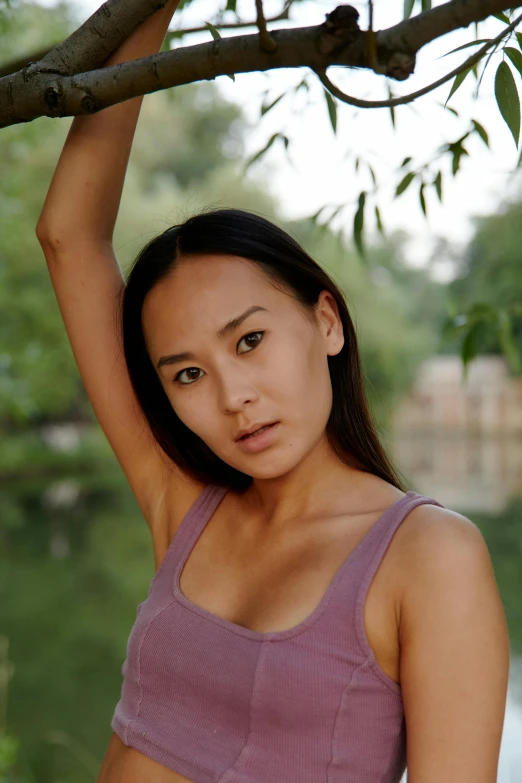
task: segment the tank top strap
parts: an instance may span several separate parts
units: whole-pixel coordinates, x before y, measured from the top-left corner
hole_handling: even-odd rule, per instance
[[[207,484],[191,506],[178,527],[171,541],[160,565],[150,584],[149,595],[153,589],[163,595],[165,599],[172,600],[172,581],[175,570],[180,561],[184,559],[187,552],[193,545],[230,487],[213,484]]]
[[[360,548],[356,560],[352,565],[351,575],[356,581],[354,596],[353,615],[356,634],[360,645],[367,656],[372,661],[374,657],[374,653],[368,642],[365,630],[364,619],[364,607],[369,588],[395,533],[400,525],[411,511],[418,506],[428,504],[446,508],[443,504],[433,498],[409,491],[386,511],[380,517],[360,544]]]

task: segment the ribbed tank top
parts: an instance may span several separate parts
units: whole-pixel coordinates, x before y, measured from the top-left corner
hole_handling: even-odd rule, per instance
[[[181,572],[199,536],[228,490],[209,483],[186,514],[150,584],[147,600],[138,605],[136,619],[127,644],[127,655],[122,667],[123,685],[111,726],[124,743],[196,783],[398,783],[406,767],[406,734],[401,689],[378,665],[364,629],[364,605],[369,586],[398,526],[415,506],[428,503],[444,507],[437,500],[409,491],[384,512],[338,569],[319,605],[306,620],[287,630],[261,633],[235,624],[196,606],[182,594],[179,584]]]

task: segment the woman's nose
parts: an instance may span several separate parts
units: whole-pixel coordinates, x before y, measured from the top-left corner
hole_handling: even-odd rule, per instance
[[[219,390],[220,406],[226,411],[236,412],[242,410],[245,405],[255,402],[258,396],[253,384],[250,376],[242,370],[235,369],[235,371],[228,371],[226,377],[221,377]]]

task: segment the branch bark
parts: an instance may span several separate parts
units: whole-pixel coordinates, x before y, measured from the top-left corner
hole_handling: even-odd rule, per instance
[[[409,103],[430,92],[452,79],[462,72],[471,68],[481,60],[488,50],[496,46],[515,29],[522,20],[522,13],[497,36],[489,41],[460,65],[433,83],[410,94],[379,101],[371,101],[360,99],[345,94],[331,82],[326,73],[317,71],[316,74],[325,88],[341,101],[359,108],[389,108]]]
[[[55,46],[48,46],[24,56],[0,65],[0,78],[15,73],[30,64],[41,60],[60,44],[55,44]],[[208,27],[204,25],[185,28],[176,28],[168,31],[166,35],[166,40],[178,39],[195,33],[208,32]],[[213,26],[219,30],[236,30],[257,27],[257,22],[255,19],[246,21],[224,23],[222,22],[213,22]],[[294,0],[288,0],[280,13],[266,19],[266,23],[289,20],[289,10]]]
[[[165,0],[108,0],[87,22],[42,60],[0,80],[0,127],[32,120],[41,116],[59,117],[93,113],[121,101],[170,87],[205,80],[212,80],[221,75],[286,68],[307,67],[322,74],[331,65],[372,69],[397,80],[407,79],[414,69],[416,52],[429,42],[452,31],[510,8],[522,6],[506,0],[453,0],[389,28],[374,33],[374,46],[368,46],[368,33],[357,26],[358,13],[350,6],[340,6],[330,13],[323,24],[312,27],[274,30],[270,34],[278,47],[272,52],[264,51],[259,35],[244,35],[221,39],[205,44],[185,47],[105,68],[98,67],[142,20],[165,4]]]
[[[39,64],[42,67],[60,74],[69,75],[98,68],[118,47],[130,34],[138,26],[150,15],[165,6],[167,0],[108,0],[98,9],[75,31],[64,41],[52,49]]]

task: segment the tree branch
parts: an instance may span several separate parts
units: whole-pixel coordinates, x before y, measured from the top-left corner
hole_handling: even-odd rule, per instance
[[[120,9],[118,20],[110,16],[104,36],[103,55],[90,49],[86,42],[80,42],[73,53],[66,51],[65,43],[73,41],[74,34],[42,61],[0,80],[0,127],[45,116],[57,117],[93,113],[121,101],[170,87],[205,80],[212,80],[221,75],[286,68],[307,67],[322,75],[332,65],[363,68],[374,67],[378,72],[398,80],[405,80],[414,71],[416,51],[439,36],[514,6],[512,0],[454,0],[375,34],[375,46],[368,47],[368,34],[357,27],[357,10],[349,6],[340,6],[330,13],[323,24],[312,27],[274,30],[271,35],[278,47],[272,54],[262,50],[259,35],[234,36],[195,46],[184,47],[113,66],[65,76],[47,66],[55,60],[60,49],[61,70],[100,59],[105,60],[108,49],[122,40],[121,18],[134,27],[154,9],[164,5],[164,0],[109,0],[102,8]],[[110,27],[111,43],[105,41]],[[92,28],[86,37],[97,35]],[[375,62],[369,62],[369,50]]]
[[[98,9],[75,31],[64,41],[56,46],[38,63],[39,67],[62,74],[68,75],[97,68],[106,60],[131,33],[138,26],[149,16],[166,5],[167,0],[108,0]]]
[[[341,101],[350,105],[361,108],[388,108],[409,103],[441,86],[462,72],[467,70],[480,61],[486,52],[492,47],[496,47],[505,37],[509,35],[522,20],[522,13],[496,37],[489,41],[459,66],[435,82],[410,94],[381,101],[369,101],[347,95],[334,85],[328,77],[325,71],[314,71],[323,85],[329,92]]]
[[[37,62],[41,60],[55,48],[60,44],[55,44],[54,46],[45,48],[8,62],[0,66],[0,78],[15,73],[31,63]],[[187,35],[204,32],[208,32],[208,27],[205,25],[193,27],[169,30],[165,37],[167,41]],[[229,30],[244,29],[256,27],[257,23],[255,19],[247,21],[225,23],[213,22],[213,26],[219,30]],[[288,20],[289,16],[289,10],[295,0],[287,0],[284,7],[280,13],[266,19],[267,24],[274,22]],[[90,70],[87,67],[83,70]]]

